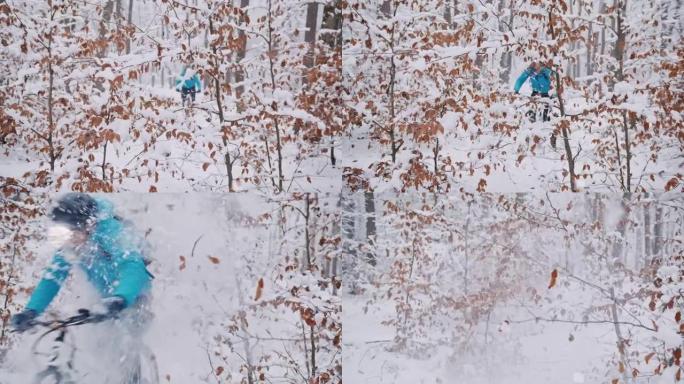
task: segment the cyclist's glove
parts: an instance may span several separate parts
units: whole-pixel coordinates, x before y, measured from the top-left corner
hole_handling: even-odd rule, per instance
[[[33,326],[33,321],[38,315],[36,311],[31,309],[29,309],[22,312],[16,314],[12,317],[11,322],[12,327],[18,332],[23,332],[29,329]]]
[[[103,299],[102,303],[106,310],[109,317],[114,317],[120,313],[126,306],[125,299],[119,296],[113,296]]]

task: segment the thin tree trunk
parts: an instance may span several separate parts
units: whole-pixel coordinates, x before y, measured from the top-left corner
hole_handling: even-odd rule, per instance
[[[312,68],[315,63],[315,50],[317,30],[318,12],[318,3],[312,2],[307,4],[306,19],[306,27],[307,29],[304,36],[305,42],[308,46],[308,50],[303,59],[304,66],[307,68]],[[304,76],[304,80],[306,81],[306,76]]]
[[[375,211],[374,191],[366,191],[364,194],[365,205],[366,223],[366,239],[367,243],[371,246],[371,251],[367,255],[367,260],[370,265],[375,266],[377,261],[375,255],[372,250],[375,242],[376,234]]]
[[[404,316],[402,326],[397,328],[398,332],[400,330],[399,338],[402,344],[404,344],[408,338],[408,332],[406,328],[408,320],[409,313],[408,308],[410,308],[410,294],[411,290],[408,285],[412,283],[411,282],[413,272],[416,256],[416,240],[414,239],[412,243],[411,259],[408,276],[405,282],[406,286],[405,290],[406,290],[404,306]]]
[[[310,340],[311,346],[310,344],[311,352],[311,360],[312,374],[310,379],[312,383],[316,375],[317,370],[316,361],[316,357],[315,332],[314,327],[312,324],[310,327]]]
[[[103,157],[101,165],[102,176],[102,180],[106,183],[106,163],[107,149],[108,143],[106,140],[103,147]]]
[[[331,266],[330,276],[332,284],[332,294],[337,297],[338,291],[337,285],[338,267],[338,257],[333,257],[332,262],[332,268]]]
[[[269,0],[267,13],[268,21],[268,49],[269,65],[270,77],[272,88],[272,92],[275,92],[276,88],[273,57],[274,55],[273,49],[272,26],[272,1]],[[282,146],[281,135],[278,116],[274,114],[273,118],[276,134],[276,147],[277,155],[278,177],[278,191],[283,193],[283,184],[284,178],[283,171]]]
[[[390,46],[391,51],[390,60],[390,84],[389,91],[390,123],[389,132],[391,148],[391,154],[392,162],[396,164],[396,156],[401,146],[397,144],[395,128],[395,118],[396,114],[395,107],[395,96],[394,91],[396,79],[396,66],[394,54],[394,26],[392,30]]]
[[[244,320],[240,322],[240,328],[244,335],[243,338],[243,346],[245,350],[245,362],[247,366],[247,376],[248,384],[255,384],[256,380],[255,375],[255,370],[253,354],[249,333],[247,331],[245,322]],[[240,275],[239,274],[235,274],[237,289],[238,287],[238,300],[241,308],[244,308],[245,304],[243,291],[242,291]]]
[[[380,11],[387,17],[390,17],[391,15],[391,0],[385,0],[381,5]]]
[[[576,60],[574,74],[575,72],[575,78],[579,77],[580,76],[581,68],[581,56],[579,51],[575,57]],[[578,10],[578,16],[582,17],[582,1],[580,0],[577,2]],[[575,49],[579,48],[580,44],[579,40],[574,43],[576,44]],[[574,23],[574,19],[573,21],[573,30],[575,26]]]
[[[133,6],[133,4],[134,0],[129,0],[128,9],[128,21],[129,25],[132,24]],[[126,48],[126,54],[130,54],[131,43],[131,39],[127,39]],[[164,27],[162,21],[162,31]]]
[[[645,203],[643,207],[644,229],[644,266],[648,269],[651,263],[652,247],[652,239],[651,216],[651,203]]]
[[[49,148],[50,166],[51,172],[54,173],[57,154],[54,145],[54,102],[53,98],[54,86],[54,75],[51,46],[48,46],[48,69],[49,75],[48,98],[48,133],[47,140]]]
[[[616,299],[614,293],[614,289],[612,286],[610,289],[610,293],[612,301],[611,308],[611,313],[614,325],[614,330],[616,335],[617,341],[617,346],[619,353],[620,357],[620,361],[623,367],[622,372],[623,379],[626,384],[630,382],[630,378],[628,374],[628,363],[627,358],[628,354],[626,350],[626,345],[625,341],[622,336],[617,309]]]
[[[355,240],[355,224],[354,215],[355,205],[353,199],[355,195],[348,187],[345,187],[341,194],[339,203],[340,207],[341,217],[340,221],[343,253],[345,256],[342,260],[342,270],[346,272],[344,281],[348,288],[348,292],[352,294],[359,294],[358,286],[360,278],[357,274],[358,270],[358,257],[357,248],[352,244]]]
[[[309,193],[305,193],[305,213],[304,217],[305,221],[305,254],[306,270],[310,272],[313,269],[311,253],[311,246],[309,224],[310,226],[310,197]]]
[[[469,236],[471,213],[471,204],[472,203],[468,202],[467,215],[464,230],[464,289],[464,293],[467,297],[469,290],[468,274],[469,270]]]
[[[223,124],[225,120],[222,105],[222,99],[220,90],[221,82],[220,75],[221,77],[220,62],[221,62],[216,44],[212,44],[213,62],[213,72],[215,97],[216,101],[219,120],[221,129],[223,129]],[[225,163],[228,180],[228,188],[229,192],[234,192],[233,181],[233,170],[232,172],[233,161],[230,156],[227,137],[223,135],[223,142],[226,152],[224,156],[224,163]],[[209,30],[212,35],[215,33],[211,16],[209,19]]]
[[[8,313],[10,304],[12,300],[10,290],[13,283],[14,274],[16,265],[17,247],[19,243],[18,237],[20,233],[16,232],[12,244],[12,255],[9,266],[9,271],[7,277],[5,281],[5,294],[2,313]],[[0,332],[0,346],[4,346],[7,336],[7,321],[10,319],[3,316],[2,319],[2,328]],[[2,358],[5,356],[0,355],[0,361],[4,361]]]
[[[342,4],[342,0],[336,0],[331,3],[324,6],[323,11],[322,28],[325,32],[322,31],[320,39],[327,44],[337,57],[339,63],[342,63]],[[329,149],[330,153],[330,161],[333,168],[336,164],[335,141],[335,134],[331,132],[330,139],[330,145]],[[342,76],[341,71],[338,76]]]
[[[592,49],[594,49],[594,44],[595,42],[593,28],[593,23],[589,23],[589,28],[587,34],[587,41],[586,46],[587,50],[586,55],[586,68],[585,68],[587,77],[592,75]]]
[[[501,81],[507,84],[510,80],[510,76],[512,69],[512,52],[506,48],[506,51],[502,54],[500,66],[504,69],[501,73]],[[514,5],[514,1],[512,0],[510,6],[509,12],[508,25],[512,27],[514,19],[514,14],[513,9]],[[503,12],[505,0],[501,0],[500,4],[500,8],[501,12]],[[500,27],[500,30],[503,31],[503,27]]]
[[[114,5],[115,5],[113,0],[108,0],[103,9],[102,21],[100,24],[100,28],[99,35],[100,39],[104,39],[106,35],[107,25],[111,22],[111,18],[114,11]],[[98,56],[101,58],[106,55],[106,45],[100,51]]]
[[[575,159],[569,141],[569,127],[561,123],[561,133],[564,143],[565,155],[568,165],[568,170],[570,181],[570,190],[573,192],[577,192],[575,170]],[[565,117],[565,109],[563,97],[563,90],[562,83],[560,80],[560,73],[555,73],[557,94],[561,118]],[[554,17],[553,10],[549,12],[549,24],[552,40],[557,38],[553,19]],[[554,51],[554,57],[558,53]]]
[[[652,254],[653,258],[660,262],[660,254],[662,246],[663,234],[663,211],[662,206],[656,204],[655,211],[654,230],[653,243],[652,241],[653,249]]]
[[[235,82],[237,85],[235,88],[235,95],[238,100],[237,107],[238,112],[242,112],[243,104],[239,101],[244,91],[244,83],[245,73],[243,68],[241,62],[246,56],[246,50],[247,36],[243,30],[238,30],[238,36],[240,40],[240,47],[236,54],[236,62],[237,68],[235,72]],[[245,12],[249,5],[249,0],[241,0],[240,3],[241,12]],[[241,13],[239,21],[241,25],[245,19]]]
[[[631,160],[632,156],[629,135],[628,121],[627,116],[627,112],[623,110],[622,114],[623,120],[623,129],[624,141],[626,174],[624,188],[627,193],[631,193]]]
[[[265,148],[267,160],[267,164],[269,169],[269,177],[272,183],[273,187],[277,188],[277,185],[272,175],[273,168],[272,163],[268,139],[268,135],[264,133],[263,137]]]
[[[228,148],[226,148],[226,152],[224,158],[224,163],[225,163],[228,180],[229,192],[234,192],[234,185],[233,187],[234,179],[232,167],[235,161],[231,159],[230,153]],[[223,140],[225,141],[223,142],[227,144],[227,140]]]
[[[624,56],[626,41],[626,30],[624,27],[624,20],[626,5],[625,0],[617,3],[617,37],[614,49],[613,54],[617,62],[617,67],[615,70],[615,77],[617,82],[624,81]],[[629,134],[629,127],[628,123],[627,112],[623,110],[622,117],[625,155],[626,159],[625,164],[626,173],[623,184],[623,190],[630,194],[631,191],[631,158],[632,158]],[[615,82],[609,83],[609,89],[612,90]]]

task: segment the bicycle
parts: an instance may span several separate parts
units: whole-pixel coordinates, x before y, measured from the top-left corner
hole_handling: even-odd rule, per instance
[[[525,112],[525,116],[531,123],[535,123],[538,120],[544,121],[550,121],[552,117],[560,117],[559,108],[554,101],[552,101],[556,98],[552,96],[546,97],[536,95],[534,96],[530,96],[530,102],[532,105],[529,110]],[[546,116],[546,120],[543,118],[545,108],[547,109]]]
[[[105,314],[93,314],[85,309],[80,309],[78,314],[63,320],[42,321],[34,319],[29,325],[48,327],[47,331],[43,332],[32,345],[31,352],[34,356],[44,356],[47,360],[47,366],[36,374],[33,384],[78,384],[78,373],[75,367],[74,362],[76,347],[72,335],[71,342],[67,342],[68,328],[73,326],[98,323],[111,318]],[[159,384],[156,360],[153,353],[143,345],[131,372],[126,372],[123,383],[128,384]],[[47,336],[57,332],[57,336],[49,352],[42,352],[39,347],[46,340]],[[63,355],[65,348],[69,348],[67,356]]]
[[[195,96],[196,92],[195,89],[189,89],[183,88],[180,90],[181,96],[181,103],[184,108],[191,108],[193,105],[195,101]]]

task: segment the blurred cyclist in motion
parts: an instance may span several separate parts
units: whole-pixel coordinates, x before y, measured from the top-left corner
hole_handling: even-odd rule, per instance
[[[73,265],[84,271],[89,281],[101,296],[101,306],[89,312],[103,315],[114,323],[112,327],[107,327],[109,347],[114,348],[124,366],[120,367],[130,383],[136,382],[137,347],[141,342],[141,334],[150,318],[147,301],[153,275],[148,272],[141,248],[131,230],[121,218],[114,215],[112,204],[106,200],[79,193],[71,193],[60,198],[51,212],[51,223],[48,230],[48,239],[57,249],[49,266],[45,268],[43,277],[35,288],[25,309],[12,317],[11,323],[16,331],[23,332],[35,325],[33,321],[46,310],[69,275]]]

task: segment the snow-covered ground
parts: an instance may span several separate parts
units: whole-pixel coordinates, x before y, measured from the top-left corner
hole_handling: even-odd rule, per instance
[[[561,194],[490,195],[470,197],[452,194],[450,203],[421,194],[375,194],[373,233],[368,235],[368,205],[362,204],[364,196],[344,204],[343,232],[348,234],[348,249],[367,249],[374,258],[370,263],[357,252],[346,268],[343,320],[345,327],[343,362],[347,382],[369,384],[461,383],[474,384],[613,383],[648,384],[677,382],[677,365],[671,362],[681,344],[678,296],[665,293],[660,301],[650,296],[671,290],[681,292],[681,262],[667,255],[681,255],[682,199],[675,193],[646,198],[634,197],[629,202],[598,195]],[[658,232],[657,251],[652,251],[649,241],[649,234]],[[654,284],[653,267],[662,279]],[[667,280],[668,289],[658,286]],[[622,357],[619,345],[626,351]]]
[[[393,329],[381,323],[395,316],[392,304],[370,306],[366,313],[366,297],[348,296],[343,297],[344,303],[343,319],[345,326],[343,353],[343,365],[347,382],[358,384],[379,384],[383,383],[410,384],[458,383],[479,384],[545,384],[549,383],[568,384],[605,382],[606,362],[615,354],[615,335],[611,324],[589,327],[558,323],[505,323],[506,319],[530,319],[529,315],[514,306],[498,308],[493,314],[488,325],[484,324],[472,342],[476,346],[467,352],[444,346],[437,347],[426,355],[412,356],[388,350],[394,335]]]

